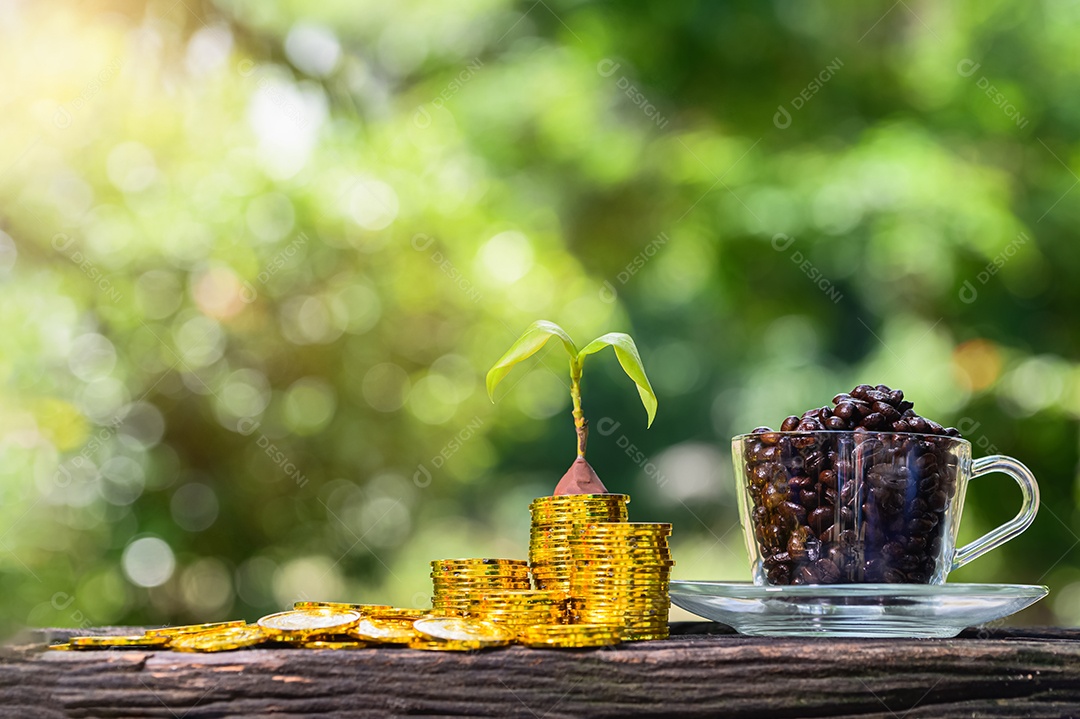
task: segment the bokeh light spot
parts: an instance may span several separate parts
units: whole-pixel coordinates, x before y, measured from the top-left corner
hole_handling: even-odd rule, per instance
[[[291,62],[305,73],[317,77],[323,77],[331,73],[337,65],[341,55],[341,46],[333,32],[327,27],[303,23],[298,23],[290,29],[285,39],[285,51]]]
[[[121,564],[125,575],[133,584],[143,587],[157,587],[169,580],[175,569],[175,556],[168,543],[157,537],[147,536],[135,540],[127,545],[122,555]]]
[[[232,574],[222,561],[215,558],[203,558],[196,561],[182,571],[180,578],[180,594],[190,613],[204,621],[212,621],[220,619],[231,609],[233,602]]]
[[[364,398],[370,406],[381,412],[395,412],[403,407],[411,390],[411,382],[406,372],[396,364],[390,363],[382,363],[374,366],[365,374],[362,384],[362,391]]]
[[[396,219],[399,211],[399,201],[396,193],[389,185],[382,181],[371,179],[358,179],[350,192],[350,216],[363,229],[374,231],[386,228]]]
[[[296,381],[287,391],[284,400],[284,415],[286,424],[295,434],[308,435],[316,433],[325,427],[333,417],[337,403],[336,394],[332,386],[323,379],[315,377],[307,377]]]
[[[479,251],[477,258],[481,270],[497,283],[507,285],[512,284],[523,277],[533,266],[533,249],[527,237],[519,231],[508,231],[496,235],[486,242]]]
[[[174,522],[183,529],[190,532],[201,532],[213,525],[219,515],[219,502],[213,489],[205,484],[193,482],[181,486],[174,492],[170,501],[170,511]]]

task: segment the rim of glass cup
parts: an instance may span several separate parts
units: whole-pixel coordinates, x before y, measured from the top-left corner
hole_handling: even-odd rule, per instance
[[[763,434],[775,434],[787,437],[819,435],[823,434],[840,435],[885,435],[904,436],[953,441],[971,446],[971,442],[965,438],[939,434],[883,430],[867,430],[863,431],[849,430],[793,430],[789,431],[777,430],[770,430],[766,432],[753,432],[733,436],[731,442],[758,437]]]

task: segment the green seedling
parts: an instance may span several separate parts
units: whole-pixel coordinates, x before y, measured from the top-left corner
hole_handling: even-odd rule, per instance
[[[541,320],[532,324],[487,373],[486,383],[489,396],[494,402],[494,391],[502,379],[506,377],[514,366],[536,353],[553,337],[559,340],[569,356],[570,376],[570,390],[576,434],[576,459],[556,487],[554,495],[573,494],[606,493],[607,490],[585,458],[588,435],[588,423],[581,408],[581,389],[582,369],[585,358],[609,346],[613,348],[620,365],[636,386],[648,418],[647,426],[651,426],[657,409],[657,398],[646,375],[638,350],[632,338],[625,333],[609,333],[595,339],[579,350],[568,334],[560,327],[552,322]]]

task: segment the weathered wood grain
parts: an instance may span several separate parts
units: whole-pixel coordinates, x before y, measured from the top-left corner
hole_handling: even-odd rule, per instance
[[[743,638],[716,624],[674,625],[675,636],[667,641],[638,643],[605,650],[561,651],[517,648],[468,654],[428,653],[404,649],[329,651],[259,649],[204,655],[149,651],[49,652],[36,643],[10,646],[0,654],[0,717],[273,717],[476,716],[551,718],[578,716],[801,717],[1080,717],[1080,630],[1055,629],[971,631],[953,640],[876,640]],[[34,638],[65,637],[73,633],[53,629]]]

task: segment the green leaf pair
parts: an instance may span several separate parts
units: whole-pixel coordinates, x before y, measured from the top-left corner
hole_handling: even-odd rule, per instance
[[[654,421],[658,401],[647,377],[637,348],[632,338],[624,333],[607,333],[595,339],[579,350],[568,334],[556,324],[545,320],[541,320],[533,323],[487,373],[486,383],[489,396],[494,402],[494,391],[498,384],[511,370],[514,366],[537,352],[554,336],[561,341],[570,358],[572,380],[580,377],[584,358],[609,346],[613,347],[617,358],[625,373],[634,381],[648,416],[648,427]]]

